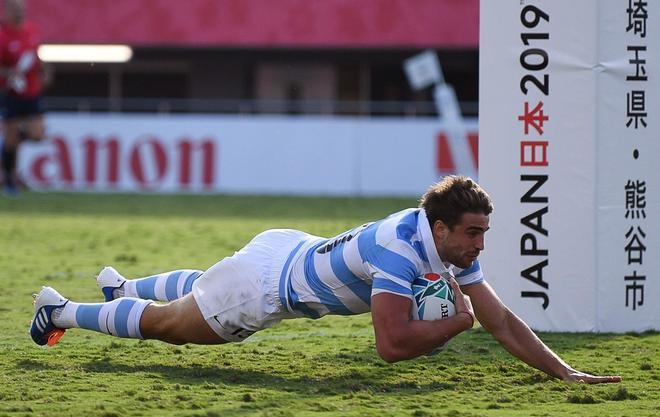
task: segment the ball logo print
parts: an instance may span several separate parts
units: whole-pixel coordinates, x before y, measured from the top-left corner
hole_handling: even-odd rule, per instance
[[[412,313],[415,320],[437,320],[446,318],[455,315],[455,296],[453,290],[447,281],[438,274],[434,273],[428,273],[415,278],[412,285],[414,300],[414,304]]]

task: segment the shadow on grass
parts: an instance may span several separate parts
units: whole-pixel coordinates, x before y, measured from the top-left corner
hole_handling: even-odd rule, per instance
[[[488,373],[497,372],[502,378],[502,384],[510,386],[544,384],[555,379],[525,365],[508,354],[481,328],[460,336],[438,355],[423,357],[393,365],[385,363],[376,356],[372,346],[349,352],[331,352],[315,354],[311,359],[322,372],[309,374],[299,370],[297,366],[309,366],[303,362],[297,364],[283,358],[269,360],[276,370],[267,371],[219,365],[211,366],[200,364],[126,364],[111,359],[87,362],[80,365],[83,371],[90,374],[100,374],[96,378],[103,379],[103,374],[134,375],[141,378],[145,375],[155,375],[173,383],[192,385],[216,384],[239,385],[255,388],[266,388],[278,387],[282,390],[306,395],[323,394],[341,394],[362,391],[385,393],[394,392],[401,394],[420,394],[480,385]],[[540,337],[561,355],[571,352],[600,348],[606,356],[618,353],[616,339],[637,338],[641,340],[658,336],[659,332],[646,332],[638,334],[541,333]],[[16,363],[16,367],[32,372],[61,370],[60,366],[44,361],[26,359]],[[432,378],[416,378],[415,375],[426,375]],[[331,371],[331,376],[322,374]]]
[[[89,362],[81,366],[83,370],[91,374],[157,374],[172,383],[191,385],[225,384],[230,385],[243,385],[257,389],[262,388],[270,389],[276,387],[285,391],[306,394],[341,394],[361,391],[411,393],[436,392],[440,390],[453,389],[458,383],[450,381],[443,382],[435,381],[424,383],[404,380],[393,383],[383,382],[384,379],[395,379],[399,372],[395,367],[380,367],[363,370],[349,369],[341,375],[326,377],[321,377],[278,374],[278,371],[268,372],[217,366],[218,367],[195,364],[189,365],[130,365],[107,361],[103,362]],[[15,366],[28,371],[61,370],[58,366],[30,359],[19,361]]]
[[[143,379],[150,376],[163,379],[171,383],[198,386],[213,384],[239,385],[256,389],[270,389],[275,386],[284,391],[310,396],[321,394],[345,394],[364,391],[376,393],[419,394],[481,386],[493,372],[500,376],[502,386],[529,386],[539,384],[543,385],[555,379],[525,365],[508,354],[481,328],[460,336],[440,354],[392,365],[385,363],[376,356],[372,346],[349,352],[321,352],[308,359],[318,366],[320,372],[308,374],[298,369],[299,365],[308,368],[306,361],[297,364],[283,358],[270,360],[274,370],[249,369],[233,366],[194,364],[128,364],[110,359],[81,363],[80,368],[94,378],[103,379],[103,374],[130,375]],[[612,334],[558,333],[541,333],[542,339],[562,355],[567,353],[600,348],[606,357],[617,355],[617,339],[644,339],[658,336],[659,332],[646,332],[641,334],[618,335]],[[60,371],[60,366],[45,361],[28,359],[17,362],[15,366],[29,372]],[[239,357],[239,361],[245,361],[246,357]],[[426,375],[420,379],[415,375]]]
[[[557,333],[545,332],[535,332],[543,342],[547,344],[551,349],[555,350],[559,353],[567,353],[575,351],[592,350],[609,346],[619,340],[630,339],[628,338],[643,340],[650,337],[657,337],[660,333],[657,331],[648,331],[640,333],[628,333],[624,334],[606,333],[575,333],[561,332]],[[461,334],[450,342],[448,350],[458,353],[463,351],[468,352],[488,354],[496,351],[505,352],[503,347],[501,347],[491,334],[481,327],[477,327],[471,331]],[[460,353],[456,359],[460,360]]]

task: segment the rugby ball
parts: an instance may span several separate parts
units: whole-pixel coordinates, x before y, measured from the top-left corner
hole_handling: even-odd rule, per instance
[[[427,273],[420,276],[416,277],[412,284],[413,296],[413,300],[412,315],[414,320],[437,320],[447,318],[456,314],[455,305],[455,297],[453,289],[446,280],[436,273]]]

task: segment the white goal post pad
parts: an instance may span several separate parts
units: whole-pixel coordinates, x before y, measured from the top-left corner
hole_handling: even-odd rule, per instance
[[[495,206],[482,263],[486,276],[506,303],[536,330],[618,332],[660,330],[660,171],[657,163],[660,153],[660,2],[633,2],[609,0],[523,0],[482,0],[480,15],[480,182],[493,197]]]

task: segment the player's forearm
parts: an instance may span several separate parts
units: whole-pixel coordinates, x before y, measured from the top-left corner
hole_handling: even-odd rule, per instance
[[[15,67],[16,71],[23,74],[27,72],[34,67],[37,62],[36,55],[35,51],[29,50],[23,53],[20,57]]]
[[[565,362],[546,345],[538,337],[524,322],[513,313],[509,313],[506,320],[506,328],[499,332],[493,334],[498,341],[512,354],[529,365],[546,373],[557,378],[564,379],[571,370],[573,369]]]
[[[377,336],[376,341],[376,347],[379,354],[384,360],[391,363],[414,358],[432,351],[460,333],[472,327],[474,320],[467,314],[458,314],[446,319],[433,321],[411,320],[390,334]]]

